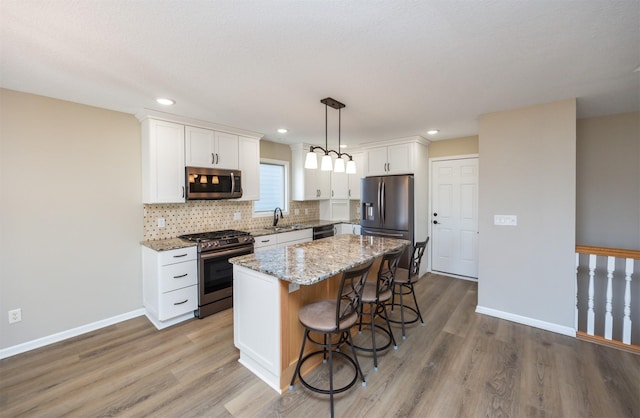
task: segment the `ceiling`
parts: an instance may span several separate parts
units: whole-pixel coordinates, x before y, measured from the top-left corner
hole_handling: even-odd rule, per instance
[[[640,110],[640,70],[640,29],[640,1],[400,1],[191,0],[0,0],[0,83],[2,87],[134,114],[145,107],[262,133],[269,140],[287,143],[301,142],[324,143],[325,127],[323,98],[331,97],[347,105],[342,111],[342,142],[354,146],[368,142],[418,135],[434,140],[476,135],[481,114],[576,97],[579,118]],[[337,111],[329,108],[329,146],[335,148],[337,137]],[[177,103],[169,108],[154,103],[157,96],[173,98]],[[439,135],[428,136],[428,129],[440,129]],[[281,126],[290,130],[286,135],[275,132]]]

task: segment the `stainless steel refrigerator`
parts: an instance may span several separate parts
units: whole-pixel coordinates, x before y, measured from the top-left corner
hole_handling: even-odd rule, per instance
[[[360,222],[362,235],[369,235],[405,239],[414,242],[414,175],[400,175],[398,176],[387,176],[369,177],[361,179],[361,217]],[[402,257],[399,265],[406,268],[409,264],[411,248],[407,248]]]

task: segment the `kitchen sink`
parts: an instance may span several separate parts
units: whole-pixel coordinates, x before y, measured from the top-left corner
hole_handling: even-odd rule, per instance
[[[294,224],[292,225],[276,226],[271,228],[276,232],[287,231],[307,228],[307,227],[303,225]]]

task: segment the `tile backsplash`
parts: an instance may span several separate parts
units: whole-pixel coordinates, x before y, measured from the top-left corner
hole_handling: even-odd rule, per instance
[[[174,238],[179,235],[191,233],[229,229],[247,230],[271,226],[273,222],[272,216],[254,218],[252,214],[253,202],[247,202],[220,200],[212,201],[189,201],[185,203],[165,204],[144,204],[143,241],[152,240]],[[285,224],[300,223],[320,220],[319,201],[309,201],[303,202],[291,201],[288,215],[280,223]],[[158,227],[158,218],[164,218],[165,227]],[[236,213],[240,213],[240,220],[233,220]],[[295,215],[296,208],[300,214]]]

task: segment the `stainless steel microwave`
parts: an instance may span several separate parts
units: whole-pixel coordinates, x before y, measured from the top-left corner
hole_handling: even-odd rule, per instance
[[[233,199],[242,197],[241,170],[232,170],[192,167],[186,167],[186,200],[205,200],[228,199]]]

